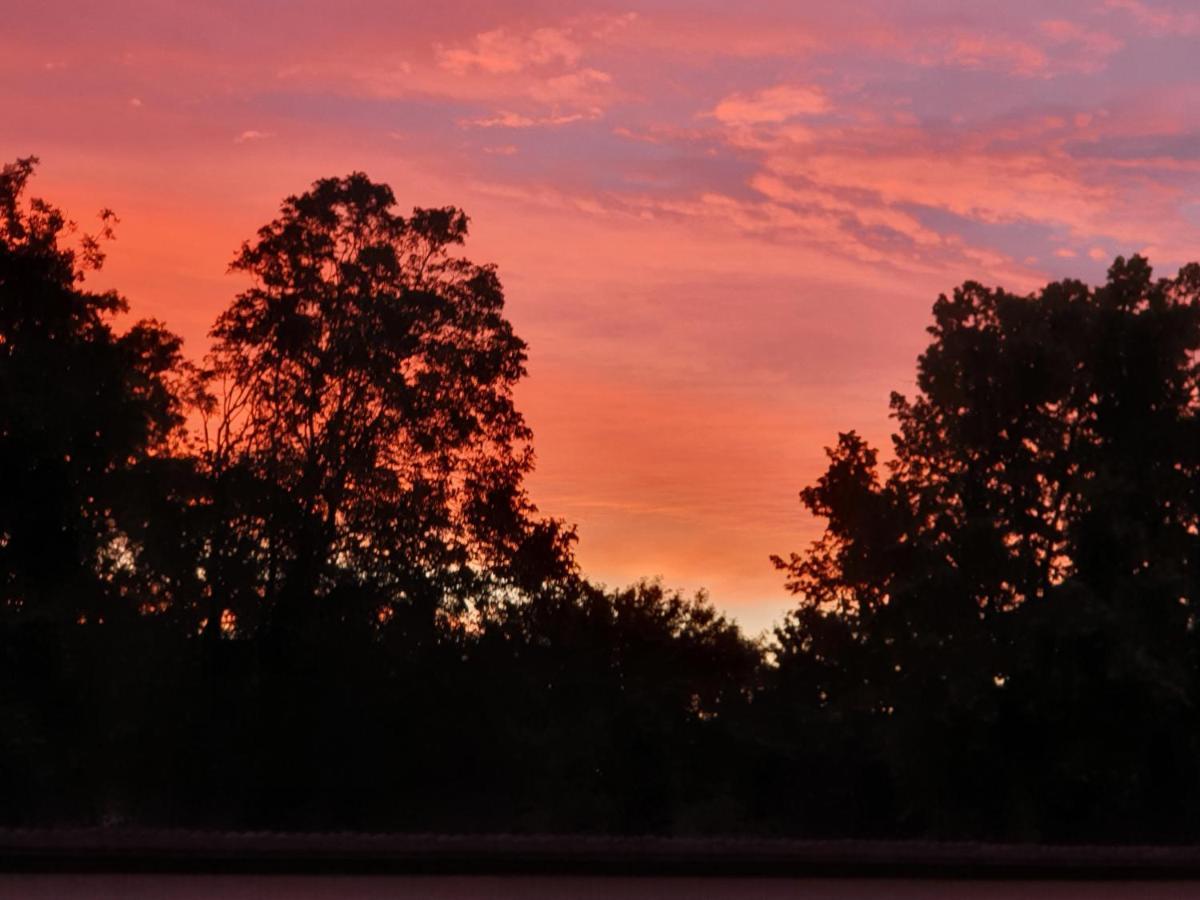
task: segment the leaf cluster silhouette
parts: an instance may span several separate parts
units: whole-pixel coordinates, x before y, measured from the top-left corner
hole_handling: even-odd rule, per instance
[[[703,596],[687,597],[650,580],[618,591],[591,584],[573,562],[574,529],[539,512],[523,484],[533,465],[532,436],[513,399],[527,353],[507,318],[497,270],[459,256],[469,220],[455,207],[399,213],[391,190],[360,173],[317,181],[241,247],[231,266],[247,285],[214,322],[209,354],[193,361],[163,323],[127,320],[123,297],[86,287],[117,221],[107,210],[91,235],[27,191],[37,160],[27,157],[0,170],[0,812],[3,825],[118,823],[236,828],[793,834],[1041,840],[1190,840],[1200,837],[1200,675],[1196,626],[1200,562],[1200,265],[1156,280],[1145,258],[1116,259],[1102,287],[1064,280],[1024,296],[970,282],[936,302],[914,397],[891,396],[896,431],[887,461],[853,431],[839,436],[825,472],[800,498],[827,529],[807,551],[774,558],[797,604],[768,638],[749,640]]]

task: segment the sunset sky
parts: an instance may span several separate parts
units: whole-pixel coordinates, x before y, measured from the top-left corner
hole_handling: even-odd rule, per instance
[[[823,448],[852,427],[886,446],[888,391],[910,391],[933,299],[967,278],[1024,290],[1053,277],[1100,279],[1115,254],[1144,251],[1163,274],[1200,255],[1200,4],[1183,0],[770,2],[651,0],[644,2],[399,2],[379,0],[6,4],[0,36],[0,156],[40,155],[36,190],[84,221],[105,205],[122,219],[100,283],[120,287],[137,314],[163,318],[200,357],[211,321],[241,285],[225,269],[239,243],[275,214],[281,199],[319,177],[361,170],[393,186],[402,206],[457,204],[473,218],[467,256],[498,264],[516,331],[530,343],[529,377],[518,398],[534,430],[539,466],[529,486],[542,511],[578,524],[584,571],[614,586],[648,574],[685,589],[701,587],[752,632],[770,625],[790,603],[767,556],[804,548],[821,526],[801,512],[796,493],[823,470]]]

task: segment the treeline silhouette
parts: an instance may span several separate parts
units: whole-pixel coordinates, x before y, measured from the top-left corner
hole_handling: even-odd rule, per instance
[[[226,828],[711,833],[1070,840],[1190,840],[1200,837],[1200,674],[1195,624],[1200,553],[1200,265],[1156,281],[1144,258],[1117,259],[1101,288],[1064,280],[1024,297],[970,283],[937,301],[913,399],[893,394],[894,449],[887,463],[854,432],[841,435],[823,476],[800,496],[827,531],[807,552],[776,560],[798,604],[768,639],[750,641],[709,603],[647,582],[614,591],[587,582],[573,561],[574,530],[538,512],[522,484],[533,463],[530,432],[512,400],[527,357],[507,318],[497,271],[455,255],[467,234],[467,216],[451,207],[398,214],[391,189],[360,174],[318,181],[240,248],[232,266],[249,284],[217,318],[206,358],[189,362],[176,335],[154,320],[119,327],[126,301],[85,287],[116,221],[106,210],[97,234],[81,234],[56,207],[27,194],[36,159],[23,158],[0,172],[0,824],[128,824]]]

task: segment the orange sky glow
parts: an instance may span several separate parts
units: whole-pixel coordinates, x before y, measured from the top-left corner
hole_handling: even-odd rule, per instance
[[[167,3],[11,4],[0,39],[0,156],[40,155],[36,190],[82,221],[105,205],[122,219],[99,283],[121,289],[137,316],[157,316],[184,337],[189,354],[202,356],[211,322],[240,286],[225,270],[238,245],[315,178],[361,170],[392,185],[402,206],[457,204],[472,217],[467,256],[498,264],[516,331],[530,343],[529,377],[518,398],[534,430],[539,465],[529,485],[541,511],[577,524],[584,572],[612,586],[659,574],[670,586],[705,589],[752,633],[770,626],[790,604],[768,555],[802,549],[821,529],[801,512],[796,493],[823,471],[823,448],[852,427],[886,448],[888,391],[911,392],[933,299],[968,278],[1022,290],[1059,276],[1097,280],[1117,253],[1145,252],[1163,274],[1200,255],[1200,12],[1186,0],[1015,0],[1005,3],[869,0],[857,3],[691,1],[433,3],[313,0]]]

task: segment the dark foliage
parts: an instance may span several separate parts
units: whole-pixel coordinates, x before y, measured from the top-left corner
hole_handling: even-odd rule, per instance
[[[450,255],[466,236],[467,217],[452,207],[397,215],[391,190],[360,175],[319,181],[241,249],[233,265],[253,281],[215,323],[213,352],[199,369],[183,362],[178,340],[152,322],[114,331],[122,299],[81,289],[84,271],[102,262],[99,240],[85,236],[70,250],[70,226],[54,208],[24,196],[34,160],[4,168],[0,189],[0,418],[0,605],[0,819],[7,823],[126,822],[281,828],[624,830],[720,827],[706,787],[722,779],[717,712],[745,704],[759,667],[758,650],[703,600],[687,600],[652,583],[609,593],[580,580],[572,560],[573,531],[538,515],[521,482],[532,465],[529,431],[511,399],[526,356],[505,315],[496,271]]]
[[[1034,296],[1017,296],[971,283],[935,303],[931,344],[919,361],[917,398],[893,395],[894,457],[881,480],[874,451],[853,433],[841,435],[825,475],[801,496],[806,507],[829,522],[825,536],[805,555],[777,561],[802,603],[777,631],[775,697],[800,724],[854,721],[863,754],[886,776],[892,804],[883,819],[908,832],[1052,839],[1194,837],[1200,829],[1196,702],[1200,697],[1195,617],[1200,595],[1200,439],[1197,354],[1200,349],[1200,267],[1191,264],[1174,279],[1154,279],[1145,259],[1115,261],[1106,285],[1093,290],[1078,282],[1051,283]]]
[[[1070,840],[1167,840],[1200,838],[1195,613],[1200,546],[1200,435],[1197,431],[1200,266],[1156,281],[1144,259],[1117,260],[1102,288],[1064,281],[1024,297],[970,283],[938,301],[914,399],[893,396],[894,454],[885,464],[854,432],[840,436],[825,474],[800,496],[828,530],[807,553],[777,560],[799,602],[765,646],[747,640],[702,597],[688,599],[651,581],[613,592],[585,582],[572,563],[573,531],[538,514],[522,483],[532,465],[531,434],[512,401],[526,353],[506,318],[496,270],[452,255],[467,235],[467,217],[453,207],[397,214],[391,190],[359,174],[316,182],[241,249],[232,266],[251,282],[217,321],[204,365],[187,364],[178,339],[154,321],[116,328],[124,300],[83,287],[115,220],[105,212],[97,236],[80,235],[56,208],[25,194],[35,161],[27,158],[0,173],[0,803],[3,824],[128,823],[243,828],[493,831],[740,832]]]

